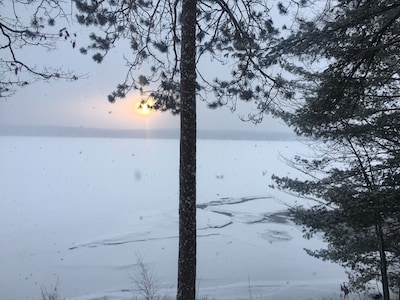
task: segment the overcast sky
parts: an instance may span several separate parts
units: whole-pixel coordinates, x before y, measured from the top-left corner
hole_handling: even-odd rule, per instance
[[[84,55],[80,54],[78,49],[86,44],[88,31],[77,25],[72,29],[77,33],[76,43],[77,47],[73,50],[70,41],[62,41],[57,45],[58,50],[50,52],[42,48],[26,48],[26,51],[19,53],[21,59],[35,66],[49,65],[56,67],[61,67],[65,70],[70,70],[78,74],[86,74],[76,82],[54,81],[49,83],[39,82],[18,90],[14,95],[6,99],[0,97],[0,126],[11,125],[39,125],[106,128],[125,129],[179,128],[179,117],[166,113],[155,112],[146,117],[139,115],[135,110],[141,95],[137,92],[131,92],[126,99],[118,99],[116,103],[111,104],[107,100],[107,95],[115,89],[116,85],[122,82],[126,74],[125,62],[121,48],[113,49],[102,64],[95,63],[91,58],[92,54]],[[198,100],[198,129],[226,130],[289,131],[282,121],[266,117],[263,123],[255,125],[250,122],[244,122],[240,120],[239,115],[247,115],[252,109],[251,105],[243,104],[233,113],[227,108],[212,110],[206,108],[206,104]],[[210,63],[211,72],[213,67]],[[57,25],[54,30],[58,30]]]

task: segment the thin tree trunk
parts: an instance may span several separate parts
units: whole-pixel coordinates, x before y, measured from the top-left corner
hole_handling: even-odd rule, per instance
[[[383,300],[390,300],[389,285],[388,277],[387,272],[387,262],[385,250],[385,249],[382,226],[378,224],[374,227],[376,228],[376,232],[378,236],[379,245],[380,261],[380,265],[382,281],[383,295]]]
[[[181,61],[180,65],[181,77],[180,87],[181,109],[180,116],[181,120],[180,137],[180,160],[179,179],[180,183],[179,206],[179,242],[178,275],[177,300],[194,300],[196,292],[195,290],[196,278],[196,88],[196,65],[195,61],[196,53],[195,43],[196,7],[196,0],[182,0],[182,29],[181,52]]]
[[[399,274],[397,279],[398,293],[398,300],[400,300],[400,276]]]

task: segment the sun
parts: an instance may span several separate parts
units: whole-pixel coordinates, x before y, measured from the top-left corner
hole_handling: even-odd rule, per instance
[[[150,102],[150,100],[144,103],[141,101],[139,101],[136,105],[136,112],[143,116],[148,116],[154,112],[154,111],[151,107],[153,103],[154,102]]]

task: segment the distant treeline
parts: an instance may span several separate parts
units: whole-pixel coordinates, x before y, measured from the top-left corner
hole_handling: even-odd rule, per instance
[[[159,139],[179,139],[179,129],[154,129],[148,130],[134,129],[130,130],[126,129],[106,129],[98,128],[76,127],[48,126],[8,126],[0,125],[0,136],[26,136],[71,137],[114,138],[136,138]],[[295,134],[290,132],[277,132],[271,131],[267,132],[253,131],[232,131],[226,130],[222,131],[206,130],[198,130],[198,139],[227,140],[294,140],[297,138]]]

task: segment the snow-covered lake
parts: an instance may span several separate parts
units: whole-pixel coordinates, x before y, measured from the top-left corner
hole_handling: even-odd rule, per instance
[[[134,285],[128,275],[133,271],[138,254],[158,276],[161,294],[174,295],[176,286],[178,230],[178,140],[150,139],[53,138],[39,137],[0,137],[0,299],[14,300],[40,299],[40,286],[51,287],[59,278],[61,296],[70,299],[133,299]],[[318,248],[324,245],[320,239],[305,240],[299,227],[290,222],[285,212],[288,206],[300,200],[268,187],[272,173],[296,175],[296,171],[285,165],[280,155],[291,157],[295,154],[308,152],[306,146],[297,141],[284,141],[198,140],[198,278],[199,296],[218,299],[269,299],[339,299],[339,285],[347,279],[344,270],[336,265],[307,256],[303,248]]]

